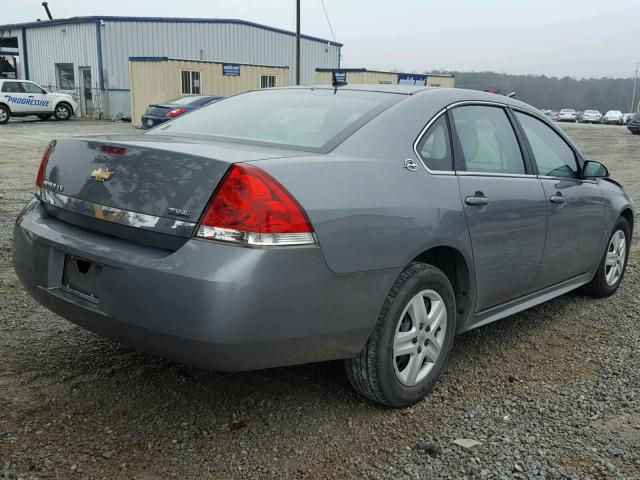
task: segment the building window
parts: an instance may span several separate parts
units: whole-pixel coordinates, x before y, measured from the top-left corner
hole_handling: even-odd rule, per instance
[[[58,89],[63,90],[72,90],[76,88],[75,86],[74,65],[69,63],[65,63],[63,64],[56,64],[57,81],[58,85]]]
[[[260,78],[260,88],[272,88],[277,86],[277,76],[275,75],[261,75]]]
[[[197,95],[201,94],[201,75],[200,71],[189,71],[183,70],[181,72],[182,94],[187,95]]]

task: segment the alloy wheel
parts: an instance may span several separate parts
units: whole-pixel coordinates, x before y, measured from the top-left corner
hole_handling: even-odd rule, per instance
[[[610,287],[615,285],[619,280],[622,275],[626,258],[626,238],[624,232],[621,230],[617,230],[613,235],[610,241],[607,251],[605,261],[605,278],[607,283]]]
[[[429,373],[440,356],[447,328],[447,315],[446,306],[441,296],[435,290],[423,290],[415,295],[408,303],[399,318],[393,342],[393,360],[396,376],[400,382],[406,386],[414,386],[420,383]]]
[[[56,114],[58,118],[64,119],[68,117],[69,115],[69,111],[67,107],[63,106],[60,106],[56,108]]]

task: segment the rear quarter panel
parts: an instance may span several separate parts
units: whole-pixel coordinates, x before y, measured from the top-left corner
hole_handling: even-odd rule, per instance
[[[336,273],[403,267],[421,253],[433,247],[444,245],[458,249],[466,258],[469,271],[474,271],[468,229],[459,192],[457,176],[451,175],[432,175],[424,167],[413,150],[413,144],[427,122],[454,98],[452,90],[438,89],[406,98],[369,122],[329,154],[287,159],[271,159],[257,162],[284,185],[307,211],[330,269]],[[403,167],[407,158],[417,161],[420,167],[414,173]]]
[[[329,268],[336,273],[346,273],[406,266],[413,258],[432,247],[445,245],[457,248],[467,259],[467,263],[471,268],[470,241],[459,193],[457,177],[452,175],[431,175],[423,167],[412,173],[403,167],[404,157],[380,159],[346,158],[342,157],[306,158],[293,162],[285,160],[269,160],[259,162],[260,166],[280,181],[294,196],[307,212],[317,236]]]

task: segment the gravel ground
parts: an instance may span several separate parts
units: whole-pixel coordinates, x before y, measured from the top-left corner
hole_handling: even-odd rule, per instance
[[[48,139],[62,136],[132,131],[127,124],[84,121],[58,122],[13,121],[0,130],[0,478],[128,479],[325,478],[419,479],[448,478],[576,478],[640,478],[640,347],[639,252],[635,242],[623,286],[613,298],[598,301],[572,293],[510,318],[459,336],[442,380],[428,398],[412,409],[388,410],[358,398],[346,383],[340,362],[235,374],[206,372],[133,351],[84,331],[40,307],[23,292],[11,267],[12,222],[29,197],[41,154]],[[640,198],[639,158],[640,138],[617,126],[565,125],[566,129],[589,159],[602,160],[635,198]],[[453,443],[462,438],[482,443],[468,448]]]

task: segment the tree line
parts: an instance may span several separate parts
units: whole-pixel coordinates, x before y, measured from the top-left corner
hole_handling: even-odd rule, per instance
[[[599,78],[577,79],[570,77],[559,78],[542,75],[515,75],[492,72],[448,72],[456,75],[455,87],[479,90],[497,89],[504,95],[515,91],[518,98],[538,108],[557,110],[564,108],[573,108],[577,110],[595,109],[604,112],[611,110],[630,111],[634,79],[608,78]],[[636,110],[640,95],[639,90],[636,94]]]

